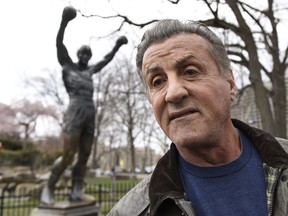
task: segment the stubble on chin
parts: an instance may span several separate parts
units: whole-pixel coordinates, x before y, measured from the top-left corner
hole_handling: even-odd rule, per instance
[[[172,137],[170,138],[175,145],[176,145],[177,149],[181,151],[182,150],[191,152],[196,151],[203,150],[216,147],[218,145],[219,139],[219,135],[217,131],[207,133],[203,132],[206,129],[194,129],[196,130],[191,129],[188,133],[188,131],[184,132],[181,134],[177,134],[174,138]]]

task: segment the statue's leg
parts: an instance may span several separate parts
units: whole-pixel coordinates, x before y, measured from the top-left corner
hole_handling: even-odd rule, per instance
[[[46,185],[43,190],[41,196],[41,202],[45,204],[53,204],[54,202],[54,192],[55,186],[61,176],[69,164],[71,164],[73,160],[76,150],[77,152],[77,148],[79,141],[80,132],[75,132],[71,133],[63,133],[63,152],[62,159],[58,161],[55,162],[51,170],[51,174]]]
[[[87,201],[92,199],[88,196],[84,194],[84,181],[86,170],[87,161],[88,161],[93,141],[93,135],[89,134],[82,134],[81,138],[80,139],[80,144],[78,154],[78,158],[77,162],[73,168],[72,173],[72,192],[70,197],[70,201]]]

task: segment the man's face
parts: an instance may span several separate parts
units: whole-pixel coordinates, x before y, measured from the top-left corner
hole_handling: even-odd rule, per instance
[[[88,63],[91,57],[91,55],[89,53],[85,52],[81,52],[78,54],[79,62],[81,65],[85,65],[85,67]]]
[[[162,129],[171,140],[175,143],[178,148],[196,148],[199,146],[214,144],[221,141],[221,137],[224,133],[230,119],[230,105],[235,95],[235,85],[232,74],[229,74],[225,77],[221,75],[218,67],[211,54],[208,42],[203,38],[195,34],[184,34],[184,33],[168,39],[163,42],[152,44],[146,51],[143,58],[142,72],[143,77],[148,89],[148,94],[149,100],[152,105],[156,119]]]

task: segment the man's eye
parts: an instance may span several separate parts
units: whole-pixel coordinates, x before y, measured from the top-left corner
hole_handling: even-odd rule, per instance
[[[187,69],[184,71],[184,75],[191,76],[195,76],[199,74],[198,71],[197,71],[194,69]]]
[[[164,79],[158,78],[154,78],[152,81],[152,85],[153,87],[157,87],[161,85],[163,82],[164,84]]]

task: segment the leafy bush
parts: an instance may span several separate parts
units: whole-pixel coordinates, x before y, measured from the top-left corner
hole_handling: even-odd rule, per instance
[[[17,150],[21,150],[23,147],[23,143],[21,141],[17,140],[12,140],[0,139],[1,145],[2,143],[2,148],[10,150],[12,150],[16,151]]]
[[[21,150],[15,151],[3,149],[3,150],[0,151],[0,164],[6,166],[31,166],[35,161],[39,155],[40,154],[38,151],[34,150],[27,150],[23,151]]]

